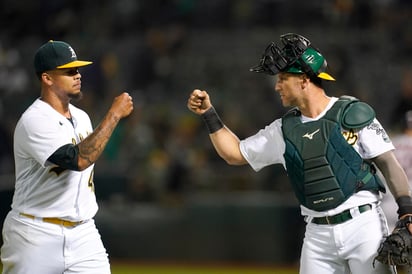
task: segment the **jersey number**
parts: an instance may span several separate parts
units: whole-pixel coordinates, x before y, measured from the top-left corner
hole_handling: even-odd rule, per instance
[[[93,169],[90,174],[90,176],[88,182],[88,188],[89,186],[92,192],[96,191],[95,190],[94,183],[94,169]]]

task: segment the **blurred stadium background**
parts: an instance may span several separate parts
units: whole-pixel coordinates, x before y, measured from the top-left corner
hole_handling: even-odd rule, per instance
[[[96,220],[109,254],[114,262],[163,262],[205,264],[244,264],[259,267],[286,267],[296,270],[304,228],[297,204],[282,167],[274,166],[255,173],[248,167],[231,167],[218,158],[211,145],[202,122],[186,109],[187,96],[195,87],[208,90],[217,109],[226,123],[242,138],[252,134],[285,112],[273,90],[273,78],[251,73],[247,69],[257,63],[267,44],[287,32],[296,32],[309,38],[326,56],[332,73],[339,81],[326,87],[330,95],[350,94],[367,101],[376,109],[378,118],[391,134],[398,134],[401,108],[400,102],[410,104],[412,96],[411,56],[412,44],[412,2],[405,0],[316,0],[308,1],[286,0],[133,0],[101,1],[82,0],[26,1],[0,0],[0,55],[0,198],[2,219],[8,211],[14,184],[12,149],[12,135],[15,124],[21,113],[39,94],[39,87],[32,68],[33,53],[39,46],[50,39],[68,41],[76,50],[79,58],[94,61],[94,65],[81,69],[84,98],[78,105],[88,111],[96,126],[114,97],[122,91],[127,91],[133,95],[136,109],[132,115],[121,123],[96,167],[95,184],[100,207]]]

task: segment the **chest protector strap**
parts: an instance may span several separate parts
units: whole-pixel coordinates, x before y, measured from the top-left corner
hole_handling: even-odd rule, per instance
[[[352,146],[357,140],[356,132],[371,123],[375,116],[373,109],[368,105],[353,97],[343,95],[321,119],[304,123],[301,122],[299,109],[291,109],[282,119],[282,131],[286,143],[285,158],[287,171],[296,195],[301,204],[313,210],[322,211],[334,208],[349,198],[352,194],[361,190],[380,191],[385,192],[385,188],[376,173],[375,167],[370,163],[362,159]],[[344,129],[346,139],[342,133]]]

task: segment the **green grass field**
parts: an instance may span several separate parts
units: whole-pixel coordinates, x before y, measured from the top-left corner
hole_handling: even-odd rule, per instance
[[[291,268],[260,267],[244,266],[219,266],[217,265],[209,266],[189,264],[188,265],[180,264],[171,264],[163,263],[159,264],[151,263],[137,263],[111,262],[112,274],[297,274],[298,270]],[[0,274],[2,269],[1,264],[0,263]]]
[[[264,267],[258,266],[254,267],[250,266],[212,265],[202,265],[190,264],[186,265],[182,264],[154,264],[141,263],[143,264],[135,263],[124,263],[114,262],[112,265],[112,274],[297,274],[298,270],[294,268],[274,267]]]
[[[112,274],[298,274],[298,269],[295,267],[276,267],[246,266],[216,265],[210,265],[192,264],[184,265],[186,264],[148,263],[116,262],[111,262]],[[408,273],[402,269],[397,273],[402,274]],[[0,274],[2,269],[1,264],[0,263]]]
[[[189,265],[181,264],[172,264],[162,263],[158,264],[154,263],[149,264],[147,263],[125,263],[116,262],[111,264],[112,266],[112,274],[298,274],[298,267],[272,267],[252,266],[230,265],[205,265],[187,264]],[[403,269],[398,269],[398,274],[405,274],[408,272]]]

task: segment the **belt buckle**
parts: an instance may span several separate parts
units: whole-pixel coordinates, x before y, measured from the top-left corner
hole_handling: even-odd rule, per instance
[[[329,216],[325,216],[327,224],[330,225],[331,223],[329,219]]]

